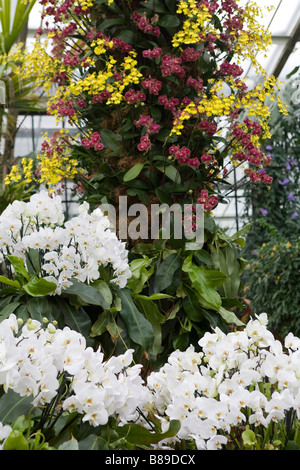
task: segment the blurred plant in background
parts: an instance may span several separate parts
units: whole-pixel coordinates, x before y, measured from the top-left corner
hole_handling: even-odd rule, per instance
[[[300,231],[300,125],[300,104],[299,95],[300,77],[291,73],[286,84],[280,92],[283,99],[287,106],[288,115],[281,114],[275,104],[272,110],[270,125],[270,130],[272,137],[266,144],[265,148],[272,161],[268,171],[273,180],[272,186],[267,187],[251,185],[245,188],[246,206],[245,220],[254,222],[252,231],[248,234],[246,248],[248,254],[263,243],[280,236],[288,239],[299,239]]]
[[[279,113],[276,105],[272,111],[270,129],[272,137],[267,144],[266,149],[272,158],[272,163],[269,168],[269,173],[273,179],[272,185],[268,188],[249,186],[245,189],[247,211],[245,215],[247,222],[253,221],[252,230],[248,233],[243,255],[246,259],[246,269],[243,278],[244,282],[247,287],[246,296],[252,300],[251,307],[257,311],[262,309],[270,312],[269,317],[270,326],[280,334],[284,334],[288,328],[292,328],[295,334],[299,334],[300,328],[299,310],[300,304],[298,292],[299,278],[299,251],[300,217],[300,113],[299,87],[300,81],[297,67],[287,78],[287,85],[281,89],[282,98],[287,105],[288,115],[284,116]]]
[[[31,161],[25,155],[22,159],[23,165],[26,171],[22,178],[9,187],[5,183],[8,174],[19,159],[15,154],[15,137],[22,124],[23,120],[18,120],[19,116],[33,112],[46,110],[46,102],[43,98],[44,91],[38,87],[42,84],[37,70],[28,69],[29,53],[25,45],[28,32],[28,18],[37,0],[17,0],[14,6],[10,0],[0,0],[0,22],[1,26],[0,41],[0,132],[1,151],[0,164],[1,177],[0,200],[0,211],[4,210],[7,205],[17,199],[28,199],[36,188],[35,184],[28,185],[28,175],[34,174]]]
[[[252,300],[251,307],[254,311],[270,310],[269,321],[269,327],[282,337],[290,330],[296,335],[300,335],[300,318],[299,314],[300,300],[299,288],[300,276],[299,240],[288,241],[278,237],[271,242],[263,244],[255,250],[250,262],[245,264],[245,273],[244,277],[245,287],[245,296]]]

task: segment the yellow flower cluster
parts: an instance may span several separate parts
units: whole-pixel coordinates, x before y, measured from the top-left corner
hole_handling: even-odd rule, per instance
[[[242,19],[245,27],[239,33],[235,49],[235,53],[237,58],[238,63],[242,63],[245,59],[250,59],[254,68],[264,74],[266,73],[258,61],[257,56],[258,52],[267,56],[270,47],[272,43],[271,33],[257,20],[264,15],[263,8],[259,6],[254,2],[250,1],[245,4]]]
[[[109,41],[106,39],[100,38],[98,38],[91,43],[91,47],[94,48],[94,52],[96,55],[100,55],[106,53],[108,49],[112,48],[113,46],[113,41]]]
[[[172,44],[174,47],[178,47],[182,44],[196,44],[201,40],[199,35],[203,30],[205,26],[208,27],[212,17],[207,7],[203,6],[200,8],[197,7],[197,2],[194,0],[180,0],[177,11],[178,14],[184,14],[187,18],[183,23],[182,30],[175,33],[172,39]]]
[[[26,184],[29,183],[36,182],[36,172],[38,175],[38,180],[39,184],[45,184],[49,190],[65,179],[69,179],[73,180],[75,176],[81,174],[83,170],[78,165],[78,160],[70,158],[70,152],[67,145],[63,147],[63,152],[59,151],[52,147],[52,151],[51,155],[44,153],[38,153],[36,163],[33,158],[22,158],[18,164],[13,166],[9,174],[6,176],[5,183],[7,185],[22,181]],[[61,136],[68,131],[63,128],[60,132]],[[43,136],[48,143],[49,141],[47,134]]]
[[[60,182],[65,179],[73,180],[76,175],[80,174],[82,170],[78,166],[78,161],[74,159],[70,159],[69,156],[63,156],[57,152],[53,152],[51,158],[42,154],[38,155],[37,157],[39,161],[39,182],[46,185],[48,187],[57,185]]]
[[[12,183],[16,183],[22,180],[25,184],[32,182],[34,178],[33,170],[34,166],[34,160],[31,158],[27,158],[25,157],[21,159],[20,164],[20,168],[18,165],[14,165],[12,168],[10,173],[6,176],[5,180],[5,184],[8,185]]]
[[[178,118],[176,118],[173,124],[173,127],[170,133],[170,136],[174,134],[179,135],[181,135],[182,131],[184,127],[184,121],[188,120],[193,116],[197,115],[198,113],[196,104],[192,101],[182,110],[182,111]]]

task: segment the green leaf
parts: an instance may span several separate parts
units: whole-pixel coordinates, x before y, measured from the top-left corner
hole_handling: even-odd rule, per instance
[[[17,450],[22,451],[29,450],[29,442],[21,432],[17,430],[13,430],[10,434],[5,441],[3,448],[3,450],[10,450],[8,451]]]
[[[183,299],[182,304],[185,312],[189,319],[193,321],[198,322],[200,321],[202,316],[201,307],[196,294],[191,290],[193,289],[188,289],[187,295]]]
[[[48,280],[41,278],[36,277],[38,276],[34,276],[28,283],[23,285],[23,290],[28,294],[33,297],[40,296],[44,296],[48,295],[53,292],[56,288],[57,287],[55,283],[47,281]]]
[[[104,308],[109,308],[109,304],[100,291],[91,285],[88,285],[76,279],[72,279],[72,285],[63,291],[65,296],[71,295],[79,297],[85,304],[92,305],[98,305]]]
[[[120,311],[120,315],[126,327],[129,337],[136,343],[144,347],[144,349],[147,349],[153,340],[153,331],[151,323],[145,318],[137,308],[131,296],[130,290],[128,288],[124,288],[119,291],[118,295],[120,298],[122,303],[122,307]]]
[[[107,326],[108,324],[111,320],[111,316],[109,311],[103,311],[98,317],[98,318],[92,326],[90,335],[93,339],[94,337],[101,336],[106,330],[107,332]]]
[[[101,138],[104,145],[107,149],[111,149],[114,153],[120,154],[121,152],[121,136],[120,136],[116,134],[112,131],[108,129],[102,129],[101,134]]]
[[[90,333],[91,327],[91,320],[87,313],[82,307],[76,308],[69,303],[68,299],[58,298],[56,297],[52,303],[52,314],[55,319],[59,322],[59,324],[64,326],[66,325],[78,332],[82,334],[84,337],[88,338]]]
[[[20,304],[20,302],[16,302],[18,301],[10,303],[3,308],[0,312],[0,321],[2,321],[10,316]]]
[[[218,311],[221,307],[222,303],[221,298],[219,294],[216,290],[216,287],[224,282],[226,278],[226,275],[218,271],[212,270],[207,270],[201,266],[196,266],[192,261],[192,255],[190,255],[184,262],[182,267],[183,271],[187,272],[190,279],[193,285],[197,292],[200,303],[204,308],[206,308]]]
[[[140,173],[144,167],[146,163],[147,162],[142,162],[135,164],[133,167],[126,172],[123,178],[123,181],[126,182],[130,181],[136,178]]]
[[[29,274],[25,267],[24,261],[22,259],[12,255],[6,255],[6,257],[9,261],[13,267],[16,272],[17,273],[21,274],[26,280],[29,280],[30,278]]]
[[[33,407],[32,402],[32,397],[26,396],[22,397],[17,393],[11,390],[7,390],[9,391],[3,395],[0,400],[0,421],[4,424],[10,424],[14,422],[19,416],[23,415],[27,415],[32,408]]]
[[[45,317],[49,320],[53,320],[49,317],[50,311],[48,301],[46,297],[42,296],[42,297],[31,297],[27,303],[27,308],[31,318],[38,321],[42,323],[43,322],[43,318]]]
[[[155,293],[163,291],[171,285],[173,281],[173,278],[177,270],[181,269],[181,259],[178,253],[172,253],[160,264],[155,274],[154,283],[154,291]]]
[[[127,424],[123,426],[116,429],[119,436],[124,438],[128,441],[136,445],[148,445],[159,442],[164,439],[174,437],[179,432],[180,426],[180,421],[176,420],[171,420],[169,425],[169,429],[164,433],[158,432],[152,432],[148,430],[143,426],[136,424]]]
[[[180,20],[178,16],[176,15],[167,14],[160,17],[158,21],[158,25],[163,27],[170,28],[179,26],[180,22]]]
[[[254,432],[248,427],[247,426],[246,432],[245,430],[242,434],[242,438],[244,445],[248,446],[252,446],[251,447],[255,445],[257,441],[256,440],[256,436]]]
[[[109,286],[105,281],[101,280],[96,280],[92,285],[102,296],[105,300],[107,302],[108,306],[111,306],[113,299],[113,295],[111,290]]]
[[[151,295],[150,296],[138,294],[134,297],[137,298],[153,301],[154,300],[159,300],[169,298],[174,298],[173,296],[166,294],[160,293],[156,293]]]
[[[233,323],[237,325],[238,326],[245,326],[245,323],[241,322],[233,312],[227,310],[223,307],[219,307],[219,312],[223,319],[228,323]]]
[[[17,289],[21,288],[21,287],[20,283],[16,280],[12,280],[4,276],[0,275],[0,283],[3,283],[17,288]]]
[[[136,304],[139,310],[151,324],[153,329],[154,337],[151,345],[148,351],[150,358],[151,359],[155,360],[160,352],[162,344],[162,329],[161,324],[165,322],[165,317],[160,312],[157,305],[151,300],[145,296],[139,296],[136,299]]]
[[[28,271],[30,275],[34,275],[39,273],[41,269],[40,262],[40,251],[36,249],[29,248],[29,249],[26,253],[26,264],[28,268]]]
[[[70,451],[79,450],[79,444],[77,440],[73,438],[73,439],[70,440],[65,442],[59,446],[57,450]]]

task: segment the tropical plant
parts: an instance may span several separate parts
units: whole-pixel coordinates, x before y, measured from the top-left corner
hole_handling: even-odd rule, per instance
[[[45,78],[47,89],[55,83],[56,91],[48,102],[48,112],[61,120],[67,119],[79,134],[65,137],[70,151],[61,150],[62,160],[58,160],[57,140],[45,139],[40,157],[40,165],[48,161],[47,176],[42,172],[42,182],[50,185],[59,181],[53,177],[53,171],[62,180],[69,177],[76,182],[79,195],[96,205],[104,201],[117,204],[119,195],[125,195],[133,202],[140,201],[146,205],[157,202],[202,203],[208,212],[232,190],[229,178],[232,163],[245,166],[246,179],[270,184],[271,178],[257,169],[268,166],[269,160],[261,148],[261,141],[269,136],[268,122],[269,110],[264,98],[272,96],[277,83],[273,77],[266,78],[264,83],[249,91],[242,77],[241,60],[250,59],[261,72],[255,57],[255,51],[267,51],[271,36],[256,22],[257,8],[250,3],[243,8],[236,3],[228,0],[220,2],[164,1],[151,0],[146,2],[97,0],[93,1],[59,0],[49,2],[43,0],[45,26],[39,30],[40,35],[47,31],[47,21],[50,25],[49,36],[52,46],[50,56],[43,57],[39,71]]]

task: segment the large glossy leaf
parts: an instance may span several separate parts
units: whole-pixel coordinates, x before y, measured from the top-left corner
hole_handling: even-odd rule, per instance
[[[0,312],[0,322],[9,317],[17,308],[20,304],[20,302],[16,301],[14,302],[12,302],[5,306]]]
[[[51,308],[52,316],[57,320],[60,327],[67,326],[82,334],[84,337],[88,338],[90,333],[91,327],[91,320],[86,311],[81,307],[77,308],[70,304],[68,300],[57,296],[51,302]]]
[[[33,297],[28,300],[27,305],[27,309],[29,313],[31,318],[38,321],[42,323],[43,322],[43,318],[47,318],[48,320],[52,320],[54,319],[50,317],[50,312],[49,305],[47,297]]]
[[[136,164],[126,172],[123,178],[124,182],[130,181],[136,178],[140,173],[145,165],[146,162],[141,162]]]
[[[153,340],[154,336],[153,333],[153,329],[151,324],[142,314],[138,309],[135,304],[133,300],[129,288],[125,288],[120,290],[118,294],[119,298],[121,299],[122,307],[120,311],[120,315],[126,327],[127,332],[131,340],[147,349]]]
[[[3,283],[14,287],[18,289],[19,288],[21,287],[19,282],[16,280],[12,280],[8,278],[5,276],[0,275],[0,283]]]
[[[56,288],[57,287],[55,283],[47,281],[48,280],[41,278],[36,277],[38,276],[33,276],[28,283],[23,285],[23,290],[28,294],[33,297],[45,296],[50,294],[54,292]]]
[[[6,255],[6,257],[13,267],[16,273],[21,274],[25,279],[29,281],[30,277],[26,268],[25,265],[24,261],[22,259],[12,255]]]
[[[192,262],[192,258],[190,255],[183,264],[183,271],[187,272],[192,283],[197,292],[200,303],[203,307],[214,310],[219,311],[222,304],[221,298],[219,294],[216,290],[216,287],[224,282],[226,278],[226,275],[218,271],[212,270],[207,270],[201,266],[197,266]]]
[[[153,358],[155,359],[159,353],[161,349],[162,343],[162,329],[161,324],[165,323],[165,317],[160,312],[157,305],[151,299],[144,296],[138,296],[134,299],[139,310],[144,316],[151,324],[153,329],[154,337],[151,346],[148,351],[151,359]]]
[[[33,408],[32,403],[32,397],[22,397],[18,394],[11,390],[8,390],[8,392],[3,394],[0,400],[0,421],[4,424],[9,424],[13,423],[16,419],[22,415],[27,415],[32,408]]]
[[[71,295],[79,297],[85,304],[92,305],[98,305],[104,308],[109,308],[109,304],[100,290],[92,286],[79,281],[76,279],[72,279],[72,285],[66,289],[65,288],[64,295]]]
[[[127,424],[121,427],[118,427],[116,430],[120,437],[124,437],[127,441],[132,443],[136,445],[148,445],[160,442],[164,439],[169,438],[175,436],[178,432],[180,428],[180,421],[176,420],[171,420],[169,425],[169,429],[164,433],[158,432],[152,432],[147,429],[143,426],[136,424]]]
[[[180,269],[181,265],[181,259],[178,253],[172,253],[160,264],[155,274],[154,283],[154,293],[160,292],[168,288],[172,284],[175,273]]]

